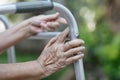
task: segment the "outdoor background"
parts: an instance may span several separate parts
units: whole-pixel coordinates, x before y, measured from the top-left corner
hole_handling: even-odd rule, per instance
[[[120,0],[54,0],[68,7],[74,15],[75,16],[79,26],[80,37],[84,40],[85,40],[86,52],[84,60],[84,65],[86,80],[120,80]],[[22,62],[29,61],[37,59],[48,40],[26,40],[22,42],[16,45],[15,44],[16,50],[17,62]],[[71,65],[42,80],[75,80],[73,65]],[[13,26],[28,18],[37,14],[9,14],[5,15],[9,20],[11,24],[11,26]],[[34,1],[32,0],[1,0],[0,2],[1,4],[17,2],[24,1]],[[7,54],[4,54],[0,55],[0,63],[8,63],[7,58]],[[0,25],[2,26],[2,24],[0,21]],[[1,31],[1,27],[0,29]]]

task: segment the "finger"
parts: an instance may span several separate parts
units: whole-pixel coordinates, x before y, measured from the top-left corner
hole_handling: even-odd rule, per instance
[[[30,23],[34,25],[38,25],[36,26],[40,25],[41,20],[42,21],[46,21],[44,22],[49,21],[55,21],[57,18],[58,20],[58,18],[60,14],[58,13],[54,13],[56,14],[46,15],[41,15],[34,17],[30,19]]]
[[[29,22],[32,26],[41,27],[41,24],[40,26],[41,22],[42,21],[36,20],[34,20],[34,18],[29,21]]]
[[[57,39],[59,34],[58,35],[54,37],[50,40],[46,46],[47,47],[49,47],[56,42]]]
[[[50,22],[47,23],[43,22],[40,24],[42,30],[45,32],[50,31],[54,31],[55,29],[51,27],[53,25],[55,25]],[[50,24],[51,24],[52,25],[50,25]]]
[[[81,47],[79,47],[71,49],[64,53],[64,54],[67,58],[73,56],[74,55],[78,55],[80,53],[84,53],[85,51],[85,47],[83,46]]]
[[[57,22],[46,22],[48,23],[44,22],[41,22],[40,25],[44,31],[53,31],[58,28],[60,24]]]
[[[47,15],[43,17],[42,16],[42,20],[48,21],[52,21],[57,19],[58,18],[60,14],[57,12],[57,13],[49,15]]]
[[[59,36],[57,40],[58,43],[64,43],[69,32],[69,28],[66,28]]]
[[[67,23],[66,19],[65,19],[61,17],[56,20],[56,21],[62,24],[67,24]]]
[[[53,31],[57,29],[57,27],[58,29],[60,24],[57,22],[48,22],[47,25],[51,32],[52,31]]]
[[[64,47],[64,51],[66,51],[72,48],[74,48],[80,46],[84,44],[84,41],[80,39],[75,39],[71,41],[65,43]]]
[[[48,28],[46,23],[45,22],[41,22],[40,25],[42,30],[45,32],[49,30],[49,28]]]
[[[79,60],[80,58],[81,60],[84,56],[84,54],[79,54],[81,55],[78,55],[71,57],[66,60],[66,63],[69,64],[73,63]]]

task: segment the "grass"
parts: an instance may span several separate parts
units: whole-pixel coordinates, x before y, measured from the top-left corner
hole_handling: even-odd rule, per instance
[[[33,60],[37,59],[37,55],[39,54],[35,54],[25,53],[17,52],[16,55],[16,61],[19,62],[24,62]],[[8,63],[7,56],[7,54],[5,53],[1,55],[0,56],[0,63]]]
[[[0,63],[8,63],[7,58],[7,54],[5,53],[1,55],[0,56]]]

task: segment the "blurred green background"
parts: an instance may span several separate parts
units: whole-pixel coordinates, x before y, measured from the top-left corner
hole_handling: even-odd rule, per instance
[[[120,80],[120,0],[73,0],[53,0],[59,2],[64,5],[68,7],[76,18],[77,21],[79,26],[80,36],[84,41],[85,39],[86,52],[84,60],[84,64],[86,80]],[[17,62],[22,62],[26,61],[35,60],[39,55],[45,45],[43,42],[39,41],[31,41],[26,40],[16,45],[16,50]],[[42,80],[75,80],[74,70],[72,65],[69,66]],[[24,19],[37,14],[8,14],[10,15],[6,15],[9,19],[11,21],[11,25],[18,23]],[[7,63],[7,56],[6,54],[2,54],[0,57],[0,63]],[[18,1],[33,1],[31,0],[8,0],[10,3]],[[37,43],[41,44],[36,47]],[[29,45],[27,46],[23,45],[25,44]],[[48,41],[44,42],[47,43],[47,42]]]

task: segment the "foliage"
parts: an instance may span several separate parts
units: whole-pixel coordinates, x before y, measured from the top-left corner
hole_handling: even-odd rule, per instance
[[[101,0],[77,0],[73,2],[72,0],[69,0],[69,2],[66,0],[70,9],[72,7],[71,11],[74,11],[74,14],[80,17],[77,17],[80,22],[81,20],[80,26],[80,30],[81,38],[85,40],[87,52],[85,59],[85,66],[86,76],[89,71],[88,66],[94,67],[92,68],[94,71],[95,65],[99,66],[102,70],[104,75],[106,76],[108,80],[120,80],[120,59],[119,61],[120,57],[120,33],[116,33],[116,34],[111,31],[109,26],[110,26],[108,22],[107,23],[106,14],[105,2]],[[85,15],[87,11],[83,11],[84,12],[82,16],[80,13],[80,15],[78,14],[83,7],[84,9],[85,10],[86,8],[90,11],[96,14],[94,20],[96,24],[96,27],[94,31],[90,31],[88,28],[87,22],[84,16],[86,16]],[[104,80],[102,79],[98,78],[100,79],[99,80]],[[90,16],[86,17],[89,18],[89,17]],[[90,80],[89,77],[88,80]],[[79,4],[81,5],[76,5]],[[99,75],[101,74],[96,74]],[[98,76],[93,76],[96,77]],[[99,79],[95,79],[97,80]],[[92,75],[92,72],[91,73]]]

